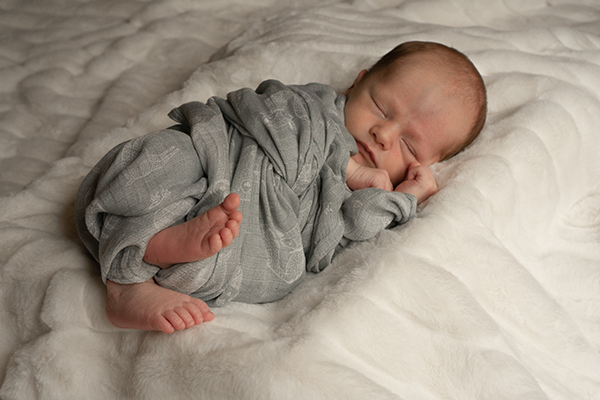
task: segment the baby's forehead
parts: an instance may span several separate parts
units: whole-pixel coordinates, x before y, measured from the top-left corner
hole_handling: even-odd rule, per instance
[[[388,71],[384,74],[388,79],[401,76],[409,70],[417,77],[422,78],[421,83],[427,85],[427,79],[433,80],[438,84],[443,85],[444,96],[461,100],[464,104],[465,111],[476,113],[481,101],[485,102],[485,97],[480,95],[480,86],[482,85],[478,73],[468,60],[459,58],[453,54],[438,54],[433,51],[411,55],[405,60],[397,60],[388,67]]]

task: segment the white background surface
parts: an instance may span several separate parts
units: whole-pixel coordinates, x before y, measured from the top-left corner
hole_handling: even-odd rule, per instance
[[[4,399],[60,398],[363,399],[600,399],[600,4],[595,1],[359,1],[223,1],[159,0],[151,1],[1,1],[0,9],[0,395]],[[74,231],[72,207],[79,182],[96,161],[117,143],[170,125],[165,113],[175,106],[274,78],[290,84],[317,81],[345,90],[359,71],[400,42],[417,39],[443,42],[468,54],[487,81],[490,113],[488,124],[475,144],[457,157],[434,168],[441,190],[410,224],[350,249],[322,274],[310,278],[282,302],[266,305],[235,304],[216,310],[216,321],[173,335],[119,330],[108,324],[103,314],[104,288]]]

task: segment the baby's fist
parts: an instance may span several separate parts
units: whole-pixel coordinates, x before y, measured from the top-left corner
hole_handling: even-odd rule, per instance
[[[417,199],[417,202],[420,203],[436,193],[438,190],[437,184],[431,170],[427,167],[414,162],[409,167],[406,179],[396,187],[395,191],[414,195]]]
[[[368,167],[360,165],[351,158],[347,167],[346,184],[352,190],[358,190],[368,188],[377,188],[389,191],[393,190],[393,186],[389,177],[389,173],[385,170],[376,168]]]

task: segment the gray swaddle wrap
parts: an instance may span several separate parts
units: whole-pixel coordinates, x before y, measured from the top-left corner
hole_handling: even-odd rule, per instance
[[[92,170],[81,185],[76,205],[76,222],[81,239],[100,264],[102,278],[120,283],[142,282],[153,278],[162,286],[198,297],[215,305],[221,305],[233,300],[254,303],[274,301],[282,297],[300,282],[308,271],[319,272],[329,264],[337,248],[348,241],[369,239],[393,222],[404,223],[415,214],[416,200],[413,196],[371,188],[352,192],[345,185],[345,173],[350,153],[357,151],[355,142],[344,126],[345,97],[326,85],[287,86],[277,81],[265,81],[255,90],[243,89],[228,94],[227,99],[212,98],[206,103],[191,102],[175,109],[168,115],[181,125],[123,143],[111,150]],[[241,196],[240,210],[244,218],[239,235],[232,244],[210,258],[196,262],[176,265],[163,270],[142,260],[148,240],[158,231],[196,216],[221,202],[232,191]]]

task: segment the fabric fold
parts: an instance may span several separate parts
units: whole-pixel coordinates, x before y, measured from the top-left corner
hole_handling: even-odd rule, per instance
[[[131,140],[112,149],[88,175],[81,186],[76,207],[77,224],[82,240],[100,263],[103,279],[124,283],[134,283],[152,278],[165,287],[195,296],[214,305],[223,305],[230,301],[257,303],[274,301],[282,297],[302,281],[307,271],[318,272],[327,266],[338,249],[350,240],[367,240],[394,222],[403,223],[416,213],[416,201],[412,196],[375,189],[351,192],[344,182],[348,158],[357,151],[355,142],[344,126],[345,97],[326,85],[287,86],[277,81],[265,81],[256,90],[242,89],[228,94],[226,99],[215,97],[205,103],[191,102],[174,109],[169,115],[179,126]],[[241,199],[240,210],[244,216],[239,235],[231,245],[209,259],[174,266],[164,271],[141,261],[147,242],[155,233],[167,227],[193,218],[219,203],[231,192],[239,193]]]

